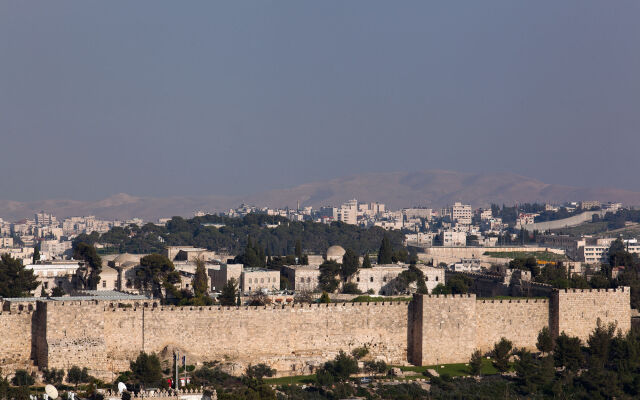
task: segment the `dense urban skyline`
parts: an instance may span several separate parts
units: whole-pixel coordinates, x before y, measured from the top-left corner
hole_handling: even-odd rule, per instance
[[[640,93],[639,3],[630,1],[606,3],[592,1],[517,3],[503,1],[452,3],[405,2],[400,4],[357,2],[206,3],[165,3],[3,2],[0,6],[0,100],[3,155],[0,160],[3,199],[29,201],[50,198],[93,200],[122,192],[140,196],[201,195],[211,194],[240,195],[359,173],[443,169],[476,172],[511,172],[534,177],[547,183],[640,190],[636,178]]]

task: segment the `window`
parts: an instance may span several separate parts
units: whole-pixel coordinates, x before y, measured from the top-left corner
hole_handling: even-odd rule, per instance
[[[435,278],[436,283],[438,280],[439,280],[437,275]]]
[[[48,289],[48,282],[43,282],[43,285],[44,289]]]
[[[383,282],[386,282],[387,281],[387,277],[383,277]]]
[[[249,285],[250,284],[252,283],[252,279],[250,277],[248,280]]]
[[[360,278],[358,276],[356,279],[357,282],[360,282]]]
[[[374,278],[372,277],[370,277],[370,282],[374,282]]]
[[[103,280],[102,283],[102,287],[105,288],[106,288],[106,281]]]
[[[260,281],[260,283],[264,283],[264,278],[261,278]]]
[[[425,276],[425,281],[429,281],[429,277],[427,276]]]
[[[308,284],[309,283],[311,282],[311,278],[309,276],[307,279]]]

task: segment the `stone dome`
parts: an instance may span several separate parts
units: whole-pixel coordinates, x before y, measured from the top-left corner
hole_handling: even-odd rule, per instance
[[[126,253],[122,254],[120,254],[114,258],[113,262],[117,265],[122,265],[127,262],[131,263],[132,262],[137,263],[140,261],[140,257],[141,256],[132,254]]]
[[[343,257],[345,253],[346,252],[344,248],[338,245],[333,245],[335,246],[332,246],[327,249],[326,256],[327,260],[332,260],[337,262],[341,262]]]

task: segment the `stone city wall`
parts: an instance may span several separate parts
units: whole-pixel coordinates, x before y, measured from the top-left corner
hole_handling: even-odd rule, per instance
[[[599,321],[604,324],[615,323],[624,334],[631,326],[630,289],[625,287],[613,290],[556,290],[549,299],[482,300],[473,295],[414,295],[413,302],[303,304],[256,307],[170,307],[137,305],[126,308],[99,301],[38,301],[36,311],[0,312],[0,366],[7,372],[20,368],[69,368],[74,365],[89,368],[93,376],[112,381],[141,351],[163,353],[165,358],[176,348],[192,362],[217,360],[237,366],[233,371],[241,373],[249,363],[266,363],[277,369],[280,375],[309,373],[342,350],[349,351],[360,346],[368,346],[373,357],[395,364],[427,365],[468,361],[473,350],[487,351],[504,336],[517,346],[534,349],[538,332],[547,325],[555,337],[561,332],[586,340]]]
[[[604,324],[615,323],[622,333],[628,332],[631,327],[630,288],[625,287],[617,289],[567,290],[555,291],[549,299],[477,300],[475,295],[414,295],[409,314],[409,331],[408,358],[411,363],[418,365],[425,365],[468,362],[472,353],[477,349],[486,353],[503,337],[513,342],[514,346],[535,350],[538,332],[544,327],[548,327],[555,338],[562,331],[571,336],[578,336],[584,343],[597,326],[598,321]]]
[[[18,368],[24,368],[31,365],[32,339],[32,319],[34,315],[34,311],[26,311],[12,312],[4,311],[0,313],[0,366],[4,375]]]
[[[593,329],[597,324],[599,319],[601,324],[606,325],[613,323],[624,333],[630,330],[631,326],[630,287],[622,287],[615,289],[570,289],[560,290],[552,294],[552,299],[554,319],[553,325],[557,334],[564,332],[568,335],[578,337],[585,343]]]
[[[513,342],[513,346],[519,348],[523,347],[532,350],[536,350],[537,335],[542,328],[549,325],[549,301],[545,299],[517,299],[513,300],[476,300],[476,331],[475,344],[476,348],[485,353],[491,350],[496,342],[504,337]]]
[[[219,360],[238,363],[245,366],[250,363],[267,363],[282,373],[295,374],[305,372],[333,357],[341,350],[349,351],[357,347],[368,346],[371,355],[395,364],[406,363],[408,310],[406,302],[369,304],[363,303],[339,303],[306,305],[254,307],[168,307],[114,308],[91,302],[47,305],[48,328],[47,333],[48,359],[46,364],[50,367],[67,368],[73,365],[86,366],[96,375],[105,379],[129,368],[129,361],[135,358],[140,351],[159,352],[166,348],[179,348],[196,358],[205,361]]]

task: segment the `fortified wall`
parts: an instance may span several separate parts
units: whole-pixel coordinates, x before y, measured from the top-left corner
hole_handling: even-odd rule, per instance
[[[390,363],[406,363],[408,310],[406,302],[380,303],[376,304],[348,303],[255,307],[158,307],[122,308],[106,306],[95,301],[70,302],[52,302],[38,304],[39,310],[46,310],[47,330],[41,347],[46,347],[46,351],[38,351],[37,366],[53,368],[68,368],[73,365],[87,366],[95,375],[108,379],[129,368],[129,361],[136,358],[140,351],[159,352],[166,348],[180,348],[194,359],[230,361],[244,365],[265,362],[281,373],[296,374],[311,372],[313,368],[334,357],[341,350],[349,351],[357,347],[368,346],[372,355],[384,359]]]
[[[547,326],[555,337],[563,331],[585,341],[600,319],[603,324],[614,323],[624,333],[631,328],[630,288],[604,290],[564,290],[554,292],[549,299],[484,300],[472,295],[414,295],[412,302],[310,304],[258,307],[165,307],[149,304],[125,308],[103,301],[38,301],[35,310],[0,312],[0,365],[6,373],[19,368],[69,368],[74,365],[88,368],[92,375],[108,381],[129,368],[129,364],[141,351],[163,353],[179,348],[192,361],[219,361],[237,364],[239,373],[250,363],[267,363],[283,375],[309,373],[342,350],[349,351],[360,346],[368,346],[373,357],[394,364],[427,365],[468,361],[475,349],[487,352],[502,337],[512,340],[514,346],[535,349],[538,331]]]
[[[631,327],[630,288],[623,287],[616,289],[571,289],[555,291],[549,299],[527,299],[489,300],[477,299],[475,294],[442,296],[432,295],[414,295],[409,312],[409,324],[408,361],[415,365],[425,365],[468,362],[472,353],[477,349],[484,353],[492,349],[493,345],[503,337],[511,341],[515,347],[535,350],[538,332],[544,327],[548,327],[552,336],[556,337],[563,332],[571,336],[577,336],[585,343],[599,321],[606,325],[612,323],[625,334]]]

